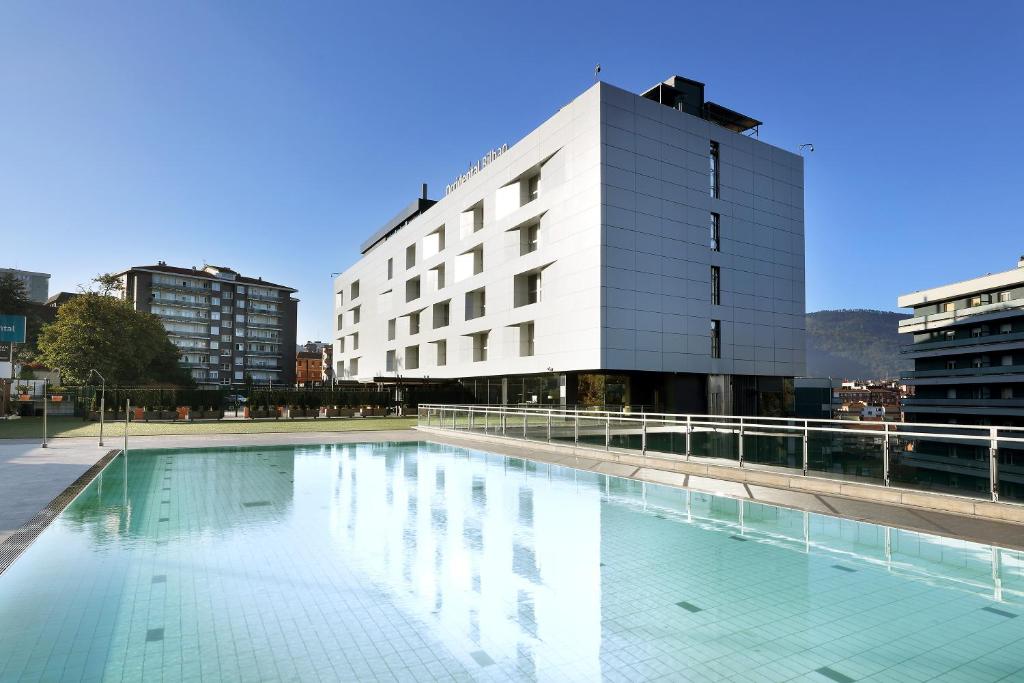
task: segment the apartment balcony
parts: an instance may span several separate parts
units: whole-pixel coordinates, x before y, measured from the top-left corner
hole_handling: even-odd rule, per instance
[[[259,294],[253,293],[250,289],[245,296],[251,300],[260,300],[280,302],[285,298],[279,295]]]
[[[983,377],[988,377],[995,381],[1024,381],[1024,365],[994,365],[985,367],[974,367],[951,369],[941,369],[921,371],[913,371],[901,373],[901,379],[909,380],[931,378],[950,378],[955,383],[958,378]],[[929,382],[933,384],[938,382]]]
[[[177,300],[154,298],[149,299],[150,305],[170,306],[179,308],[194,309],[209,309],[212,305],[207,302],[188,302]]]
[[[280,356],[282,352],[278,351],[263,351],[249,350],[245,352],[245,356]]]
[[[170,284],[151,282],[150,289],[155,290],[184,291],[195,293],[200,293],[209,294],[215,296],[220,293],[212,290],[208,287],[204,287],[191,285]]]
[[[162,320],[165,320],[190,323],[205,325],[211,324],[211,320],[208,318],[202,318],[194,316],[190,316],[162,313],[153,313]],[[219,321],[212,321],[213,325]]]
[[[280,372],[284,369],[275,365],[266,365],[252,364],[248,364],[244,367],[248,370],[255,370],[276,372]]]
[[[922,333],[930,330],[943,329],[959,326],[978,324],[991,321],[995,321],[1024,314],[1020,300],[1006,301],[943,312],[939,312],[910,318],[899,321],[897,330],[901,333]]]
[[[282,328],[281,323],[270,323],[254,322],[248,321],[250,322],[245,323],[246,327],[253,329],[262,329],[281,330]]]
[[[915,357],[931,355],[946,355],[942,352],[948,350],[956,350],[960,352],[969,352],[977,346],[979,351],[998,345],[1011,345],[1015,348],[1024,346],[1024,332],[1004,334],[991,334],[983,336],[952,340],[939,340],[906,345],[901,348],[901,353],[911,357]]]

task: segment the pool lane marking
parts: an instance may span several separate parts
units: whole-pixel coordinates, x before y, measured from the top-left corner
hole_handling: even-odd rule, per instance
[[[996,608],[991,606],[987,606],[982,608],[982,610],[1008,618],[1017,618],[1018,614]]]
[[[852,683],[857,680],[849,676],[827,666],[825,666],[814,670],[818,673],[838,683]]]

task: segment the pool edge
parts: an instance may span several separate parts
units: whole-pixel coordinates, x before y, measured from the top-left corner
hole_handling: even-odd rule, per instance
[[[36,539],[61,513],[96,477],[116,456],[122,453],[122,449],[111,449],[25,523],[0,543],[0,576],[4,573]]]

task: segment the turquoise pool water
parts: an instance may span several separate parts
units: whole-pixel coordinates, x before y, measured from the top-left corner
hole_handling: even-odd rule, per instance
[[[0,680],[235,680],[484,680],[987,681],[1024,679],[1024,561],[1022,553],[860,523],[431,444],[396,443],[306,447],[137,452],[116,459],[0,578]]]

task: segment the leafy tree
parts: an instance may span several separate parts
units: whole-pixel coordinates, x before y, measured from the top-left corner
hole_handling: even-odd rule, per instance
[[[91,280],[95,288],[82,288],[103,295],[110,295],[114,293],[121,293],[124,289],[124,284],[119,275],[112,273],[106,273],[104,274],[98,274]]]
[[[193,381],[178,364],[178,350],[170,341],[157,316],[136,310],[124,300],[89,292],[70,300],[60,308],[53,323],[44,327],[39,339],[40,362],[61,370],[63,381],[70,384],[84,384],[91,368],[97,369],[110,384],[142,385],[159,383],[189,385]]]

